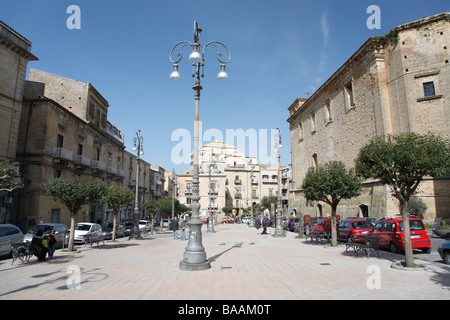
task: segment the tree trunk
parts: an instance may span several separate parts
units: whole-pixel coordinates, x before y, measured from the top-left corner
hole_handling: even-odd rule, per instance
[[[77,216],[78,212],[74,213],[71,213],[71,221],[69,238],[69,242],[67,250],[70,252],[73,251],[74,243],[75,224],[75,217]]]
[[[402,215],[403,223],[404,240],[405,244],[405,263],[406,267],[413,268],[414,266],[414,258],[413,254],[411,238],[410,229],[409,214],[407,208],[407,202],[403,203],[402,202],[404,201],[400,201],[400,210]]]
[[[112,238],[112,242],[116,241],[116,230],[117,214],[117,210],[114,210],[113,215],[113,223]]]
[[[332,205],[334,206],[331,206],[332,211],[331,214],[331,226],[332,244],[330,244],[334,247],[335,246],[337,246],[337,238],[336,221],[336,217],[337,205]]]

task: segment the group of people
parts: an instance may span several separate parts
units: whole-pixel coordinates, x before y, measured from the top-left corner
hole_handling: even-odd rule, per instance
[[[255,227],[258,231],[259,229],[259,228],[263,227],[263,232],[260,234],[267,234],[267,226],[268,228],[271,224],[271,221],[269,217],[265,217],[261,220],[258,216],[256,219],[255,217]]]
[[[56,241],[55,236],[51,234],[51,230],[47,230],[44,236],[44,231],[41,229],[34,234],[29,248],[33,251],[35,256],[37,257],[39,261],[45,261],[46,256],[48,253],[48,260],[52,259],[55,251],[55,245]],[[44,246],[44,240],[47,243]]]
[[[185,233],[185,222],[182,218],[179,222],[178,219],[175,215],[174,219],[172,219],[171,224],[171,228],[173,232],[173,239],[178,239],[178,230],[180,230],[180,240],[186,240]]]

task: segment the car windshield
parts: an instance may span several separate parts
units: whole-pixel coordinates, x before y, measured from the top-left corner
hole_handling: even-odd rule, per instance
[[[75,226],[75,230],[84,231],[89,231],[91,226],[86,224],[78,224]]]
[[[105,224],[104,222],[103,228],[107,229],[112,228],[113,228],[113,223],[111,222],[106,222]]]
[[[53,226],[49,225],[37,225],[31,229],[28,233],[35,234],[40,230],[42,230],[45,234],[47,230],[53,231]]]
[[[410,229],[411,231],[424,230],[424,228],[423,223],[419,220],[410,220]],[[399,225],[400,231],[404,231],[403,228],[403,221],[399,221]]]
[[[358,222],[353,222],[352,224],[353,228],[357,229],[366,228],[370,228],[373,226],[367,221],[356,221]]]

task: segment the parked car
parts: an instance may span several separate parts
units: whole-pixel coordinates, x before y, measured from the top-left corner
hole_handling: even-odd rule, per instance
[[[381,248],[388,248],[391,252],[398,253],[405,250],[404,234],[403,229],[403,220],[401,216],[397,216],[393,217],[383,217],[376,223],[369,235],[380,237],[379,246]],[[427,234],[426,230],[422,221],[420,218],[416,218],[410,217],[409,221],[410,223],[411,240],[413,249],[418,249],[425,253],[431,253],[431,241]]]
[[[133,231],[133,221],[131,220],[126,220],[124,224],[123,223],[124,227],[124,236],[130,236],[131,234],[132,229]]]
[[[151,221],[147,220],[139,220],[139,229],[140,231],[144,231],[144,230],[148,232],[151,230]]]
[[[357,219],[353,220],[344,220],[340,225],[339,239],[349,242],[355,242],[354,235],[363,235],[368,233],[372,230],[373,226],[368,220],[364,219]]]
[[[107,222],[103,224],[102,229],[102,235],[105,240],[109,240],[112,239],[113,227],[113,223],[111,222]],[[123,237],[125,233],[125,228],[123,224],[121,223],[117,223],[116,226],[116,238]]]
[[[10,257],[12,252],[12,244],[20,243],[24,241],[24,236],[20,229],[16,226],[11,224],[0,224],[0,257],[6,256]]]
[[[84,222],[80,223],[75,224],[74,243],[79,244],[81,244],[85,242],[85,237],[88,233],[91,236],[93,241],[97,240],[102,238],[102,229],[100,225],[96,223]]]
[[[222,216],[221,223],[236,223],[236,220],[234,218],[227,216],[223,217]]]
[[[45,235],[47,230],[51,230],[51,234],[55,236],[56,241],[55,248],[62,248],[63,246],[67,246],[69,239],[69,230],[66,225],[57,223],[43,223],[35,226],[24,235],[24,241],[28,241],[31,242],[34,234],[40,230],[42,230]]]
[[[438,249],[439,254],[446,264],[450,264],[450,241],[447,242],[442,244],[441,244]]]

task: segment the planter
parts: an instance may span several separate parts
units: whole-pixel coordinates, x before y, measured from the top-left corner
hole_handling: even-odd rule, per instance
[[[439,237],[442,238],[446,239],[450,239],[450,229],[445,230],[443,229],[433,229],[433,233]]]

